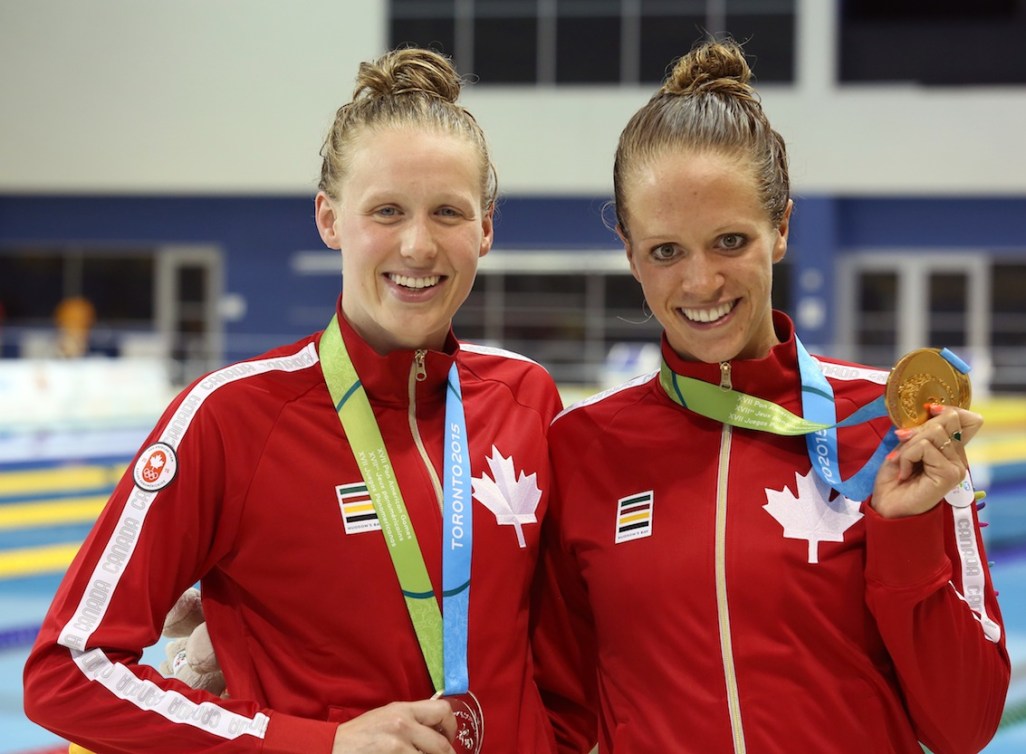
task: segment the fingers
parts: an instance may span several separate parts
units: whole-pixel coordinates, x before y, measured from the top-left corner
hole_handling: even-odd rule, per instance
[[[924,424],[915,427],[895,430],[900,444],[887,456],[886,462],[879,471],[874,486],[872,505],[883,516],[891,518],[915,515],[929,510],[959,485],[969,469],[964,446],[977,434],[984,421],[979,414],[960,408],[936,405],[927,406],[930,417]]]
[[[928,408],[933,418],[918,427],[897,430],[896,434],[901,444],[888,456],[888,460],[899,464],[898,479],[903,482],[918,473],[926,473],[940,485],[950,482],[954,486],[963,478],[968,467],[968,462],[965,453],[965,445],[978,431],[982,424],[982,417],[964,409],[935,405]]]
[[[957,433],[961,436],[958,440],[964,445],[971,441],[981,428],[984,420],[980,414],[961,408],[933,404],[928,408],[931,418],[924,426],[931,423],[935,419],[940,419],[944,426],[949,429],[952,436]]]
[[[931,418],[920,426],[897,430],[897,436],[902,443],[908,443],[914,439],[928,439],[935,444],[938,450],[945,451],[953,448],[956,452],[970,442],[983,425],[983,417],[977,413],[964,409],[936,404],[927,407]]]
[[[453,740],[456,734],[457,724],[452,708],[448,702],[443,699],[433,697],[432,699],[415,703],[414,715],[418,722],[439,732],[449,741]]]
[[[162,630],[162,635],[170,638],[188,637],[197,626],[204,621],[199,589],[190,588],[180,596],[167,615]]]
[[[941,441],[933,438],[936,433],[929,433],[910,440],[896,450],[899,467],[898,480],[904,481],[917,474],[928,474],[942,488],[948,485],[943,491],[953,488],[964,476],[967,469],[967,464],[962,446],[943,434]]]
[[[456,732],[456,720],[448,703],[440,698],[415,702],[396,702],[369,711],[339,726],[336,730],[333,752],[419,752],[423,754],[456,754],[450,743]]]

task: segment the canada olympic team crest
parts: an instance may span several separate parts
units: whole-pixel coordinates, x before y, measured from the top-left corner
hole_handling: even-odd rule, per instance
[[[158,442],[146,448],[140,456],[134,468],[133,477],[136,485],[145,491],[153,492],[164,488],[173,480],[177,472],[177,458],[174,449],[166,443]]]

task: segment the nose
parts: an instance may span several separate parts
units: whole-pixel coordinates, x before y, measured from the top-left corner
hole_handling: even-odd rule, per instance
[[[400,252],[404,259],[411,263],[432,263],[438,252],[438,242],[428,217],[413,217],[407,222],[400,239]]]
[[[681,286],[684,292],[699,301],[706,301],[715,299],[718,295],[723,284],[724,279],[716,259],[707,253],[695,253],[688,256],[682,268]]]

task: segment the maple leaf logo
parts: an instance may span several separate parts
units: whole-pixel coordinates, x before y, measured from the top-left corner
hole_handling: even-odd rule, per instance
[[[472,496],[495,514],[498,525],[514,525],[520,548],[527,548],[522,529],[523,524],[536,522],[535,512],[541,497],[536,474],[525,475],[522,470],[517,478],[511,457],[504,457],[493,444],[491,456],[486,459],[492,474],[491,478],[484,472],[480,478],[472,477]]]
[[[834,499],[830,500],[831,488],[819,479],[812,468],[806,476],[795,473],[798,496],[793,495],[786,487],[780,492],[766,488],[768,504],[762,507],[783,526],[785,538],[809,540],[808,563],[813,564],[818,563],[818,544],[822,541],[842,542],[844,538],[844,532],[864,515],[859,510],[859,503],[839,494]]]

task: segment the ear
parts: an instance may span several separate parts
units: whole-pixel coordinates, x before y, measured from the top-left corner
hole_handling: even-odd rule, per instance
[[[640,279],[635,260],[632,245],[622,226],[617,222],[615,229],[617,235],[620,239],[624,246],[626,255],[630,266],[631,272],[635,279],[640,282]]]
[[[778,235],[775,242],[772,260],[774,264],[782,260],[786,254],[788,241],[790,217],[793,209],[793,200],[789,199],[785,211],[784,215],[777,229]]]
[[[484,257],[490,250],[494,240],[494,217],[495,205],[493,201],[487,209],[483,216],[482,221],[483,236],[482,238],[479,257]]]
[[[335,227],[337,215],[333,202],[324,191],[319,191],[315,199],[315,220],[320,237],[327,247],[338,250],[342,247]]]

